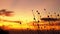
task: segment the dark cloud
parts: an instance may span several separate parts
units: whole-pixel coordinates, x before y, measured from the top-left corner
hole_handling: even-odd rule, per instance
[[[1,15],[8,16],[12,16],[14,14],[11,14],[15,12],[11,11],[6,11],[5,9],[1,9],[3,10],[0,10],[0,15],[3,16]]]

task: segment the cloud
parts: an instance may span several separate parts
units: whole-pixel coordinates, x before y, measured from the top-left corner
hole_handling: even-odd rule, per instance
[[[11,14],[15,12],[11,11],[6,11],[6,9],[2,9],[1,11],[0,9],[0,15],[8,16],[12,16],[14,14]]]

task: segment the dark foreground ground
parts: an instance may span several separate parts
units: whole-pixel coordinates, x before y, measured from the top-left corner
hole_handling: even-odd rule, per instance
[[[59,31],[55,30],[49,30],[51,31],[45,30],[41,30],[43,31],[39,30],[34,30],[36,31],[32,30],[12,30],[6,31],[0,30],[0,34],[60,34],[60,29]]]
[[[60,34],[60,31],[57,31],[55,30],[56,31],[52,30],[48,31],[44,30],[43,31],[37,30],[36,31],[32,30],[24,30],[18,31],[20,30],[16,31],[9,31],[9,34]]]

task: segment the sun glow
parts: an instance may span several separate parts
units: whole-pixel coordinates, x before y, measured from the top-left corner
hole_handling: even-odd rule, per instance
[[[31,22],[27,23],[19,24],[21,23],[12,22],[8,22],[0,21],[0,27],[6,30],[15,29],[21,30],[22,29],[26,29],[37,30],[38,28],[37,23]],[[49,22],[45,23],[41,23],[43,22],[39,23],[41,25],[39,26],[40,28],[38,29],[43,30],[49,30],[55,28],[55,30],[60,30],[60,26],[57,26],[56,24],[52,26],[47,23]],[[34,25],[32,24],[34,23]],[[45,24],[46,24],[46,25],[45,26]]]
[[[0,24],[1,27],[7,30],[12,29],[25,29],[30,28],[28,29],[34,28],[34,27],[27,24],[28,23],[22,24],[21,24],[13,22],[7,22],[1,21]]]
[[[0,16],[1,19],[5,20],[16,21],[22,21],[26,23],[34,20],[31,18],[22,17],[16,16],[12,17]]]

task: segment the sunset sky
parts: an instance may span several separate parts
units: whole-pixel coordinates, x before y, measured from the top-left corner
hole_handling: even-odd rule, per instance
[[[34,20],[33,19],[33,17],[32,10],[36,11],[34,12],[37,17],[36,10],[38,10],[41,14],[42,12],[41,16],[42,14],[42,17],[46,17],[47,13],[47,12],[51,12],[52,15],[54,13],[52,12],[60,13],[59,10],[60,12],[60,0],[0,0],[0,10],[3,9],[5,9],[9,11],[14,11],[15,13],[15,15],[11,17],[5,17],[4,19],[17,20],[26,21],[26,22]],[[44,9],[45,7],[46,11],[44,13]]]

